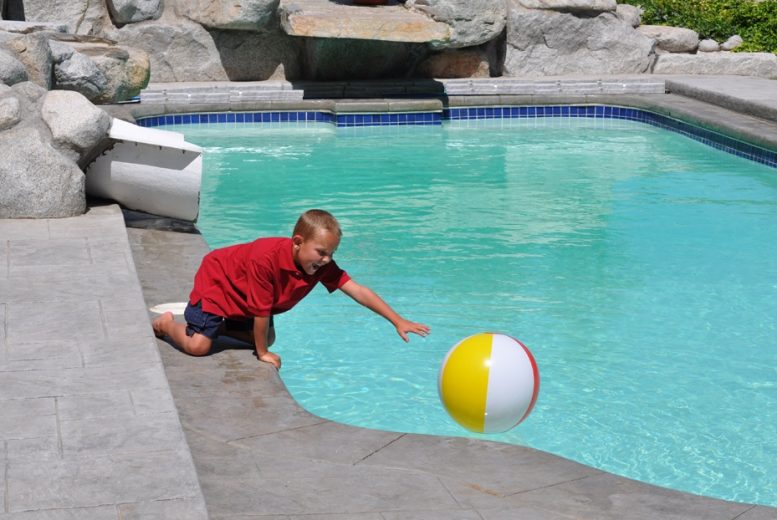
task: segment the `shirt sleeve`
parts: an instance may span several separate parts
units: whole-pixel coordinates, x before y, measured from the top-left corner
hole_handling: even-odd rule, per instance
[[[255,261],[250,263],[250,269],[247,275],[249,277],[248,292],[246,296],[246,309],[252,316],[261,317],[270,317],[275,294],[275,281],[270,268],[258,262]]]
[[[343,270],[333,261],[327,266],[327,270],[323,275],[320,281],[330,293],[334,292],[351,279],[347,272]]]

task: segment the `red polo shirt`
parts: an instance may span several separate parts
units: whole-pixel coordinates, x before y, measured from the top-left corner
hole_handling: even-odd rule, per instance
[[[351,278],[333,261],[309,276],[295,266],[292,253],[293,245],[291,238],[261,238],[249,243],[236,245],[214,250],[207,254],[195,276],[194,287],[189,297],[192,304],[202,301],[202,310],[226,318],[241,319],[278,314],[290,309],[309,293],[318,282],[322,283],[330,293],[339,288]]]

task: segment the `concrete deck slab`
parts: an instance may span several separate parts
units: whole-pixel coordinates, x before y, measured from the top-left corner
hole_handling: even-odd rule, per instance
[[[777,81],[763,78],[744,78],[740,76],[666,76],[667,91],[723,107],[738,112],[773,121],[777,121]]]
[[[207,519],[204,500],[147,317],[121,213],[116,205],[92,207],[84,216],[64,219],[28,220],[0,220],[0,419],[1,519],[94,519],[159,518],[154,512],[183,512],[191,519]]]

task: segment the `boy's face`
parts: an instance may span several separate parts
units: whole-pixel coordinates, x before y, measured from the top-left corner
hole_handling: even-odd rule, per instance
[[[326,230],[322,230],[312,237],[306,239],[299,235],[292,236],[293,244],[293,257],[296,265],[308,275],[313,275],[321,268],[330,263],[340,241],[336,235]]]

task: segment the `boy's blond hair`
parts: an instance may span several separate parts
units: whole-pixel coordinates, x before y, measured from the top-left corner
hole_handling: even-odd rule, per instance
[[[342,232],[339,223],[334,216],[325,210],[317,209],[312,209],[304,212],[299,218],[293,230],[293,235],[300,235],[306,240],[312,238],[320,232],[324,230],[333,233],[338,239],[342,237]]]

